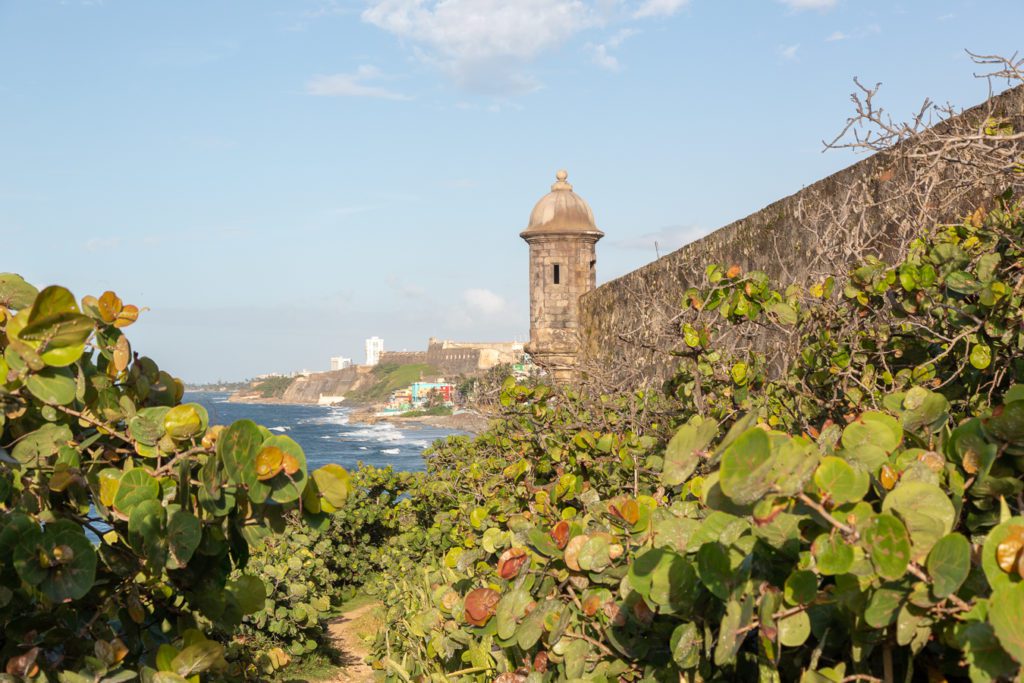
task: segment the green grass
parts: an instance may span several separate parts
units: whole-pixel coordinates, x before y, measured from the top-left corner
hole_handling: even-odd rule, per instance
[[[362,592],[358,592],[348,600],[341,604],[337,611],[341,614],[349,613],[356,610],[366,605],[377,602],[377,598],[371,595]]]
[[[294,378],[288,377],[268,377],[252,385],[253,390],[258,391],[263,398],[281,397],[294,380]]]
[[[322,648],[299,658],[293,659],[291,663],[271,676],[271,680],[287,683],[296,683],[304,681],[322,681],[334,678],[338,671],[338,666],[332,659],[326,649]]]
[[[430,416],[447,416],[453,414],[453,409],[448,406],[434,406],[434,407],[418,410],[408,411],[399,415],[399,417],[407,417],[412,418]]]
[[[374,383],[368,387],[350,393],[346,398],[355,402],[373,402],[386,400],[392,392],[398,389],[407,387],[413,383],[420,380],[421,376],[437,375],[437,371],[432,366],[425,364],[400,365],[396,364],[379,364],[371,371],[375,378]]]

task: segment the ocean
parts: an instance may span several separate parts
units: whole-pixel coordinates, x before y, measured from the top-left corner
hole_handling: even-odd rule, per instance
[[[434,440],[461,432],[403,423],[401,427],[387,421],[371,425],[349,422],[350,409],[345,407],[285,404],[252,404],[227,402],[228,392],[186,392],[183,401],[200,403],[208,410],[211,424],[229,424],[240,419],[250,419],[265,426],[275,433],[287,435],[299,443],[305,452],[309,469],[314,469],[328,463],[336,463],[351,470],[360,462],[380,467],[391,466],[397,470],[415,471],[424,469],[422,453]]]

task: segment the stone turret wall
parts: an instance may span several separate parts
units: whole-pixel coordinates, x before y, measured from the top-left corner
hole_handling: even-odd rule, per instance
[[[945,193],[928,201],[923,214],[919,196],[907,196],[908,180],[923,164],[899,156],[899,146],[893,152],[871,156],[649,264],[583,295],[580,301],[580,367],[615,368],[626,383],[647,383],[665,377],[676,368],[676,358],[667,352],[679,345],[679,316],[685,289],[702,285],[707,264],[739,265],[745,270],[763,270],[782,284],[816,282],[828,275],[842,274],[847,266],[872,254],[888,259],[898,255],[921,229],[937,222],[954,221],[1006,189],[1006,184],[1016,182],[1018,197],[1024,190],[1024,177],[1007,175],[990,184],[964,186],[956,181],[961,171],[954,165],[940,163],[928,172],[934,173]],[[1018,132],[1024,129],[1024,86],[1020,86],[956,117],[979,129],[989,114],[1006,117]]]

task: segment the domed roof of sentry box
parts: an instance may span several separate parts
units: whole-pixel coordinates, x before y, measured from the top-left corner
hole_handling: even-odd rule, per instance
[[[541,198],[532,211],[528,227],[520,235],[524,238],[548,234],[590,234],[600,238],[604,233],[597,228],[591,208],[583,198],[573,192],[573,186],[567,181],[568,173],[564,170],[559,170],[556,175],[556,181],[551,187],[551,192]]]

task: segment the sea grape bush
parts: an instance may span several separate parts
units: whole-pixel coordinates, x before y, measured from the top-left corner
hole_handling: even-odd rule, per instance
[[[674,393],[696,403],[703,412],[719,416],[751,407],[750,396],[767,401],[773,424],[806,431],[828,419],[841,420],[852,411],[881,407],[885,395],[917,385],[940,390],[953,404],[954,413],[973,413],[991,403],[993,397],[1024,372],[1024,333],[1020,325],[1024,293],[1020,285],[1024,208],[1005,194],[990,212],[980,208],[959,225],[941,226],[911,243],[903,260],[891,266],[871,256],[839,283],[834,277],[808,287],[775,287],[763,272],[708,266],[706,287],[687,290],[685,297],[689,315],[682,325],[683,355],[690,357],[670,386]],[[768,382],[770,361],[753,345],[744,357],[730,358],[712,343],[725,326],[787,346],[791,361],[782,379]]]
[[[313,520],[325,506],[341,506],[347,489],[347,475],[335,465],[309,473],[301,447],[286,436],[278,436],[246,419],[227,426],[210,426],[206,411],[199,404],[182,403],[183,383],[134,350],[123,330],[137,319],[140,310],[110,292],[77,301],[67,289],[55,285],[39,290],[15,274],[0,274],[0,655],[4,679],[118,682],[134,678],[169,683],[242,674],[241,667],[229,667],[222,644],[210,636],[231,634],[242,620],[265,606],[266,585],[245,569],[252,550],[284,528],[285,516],[301,514]]]
[[[331,516],[330,525],[325,533],[330,540],[332,551],[326,559],[341,598],[350,599],[358,588],[404,556],[419,557],[429,549],[421,529],[429,524],[436,507],[430,500],[428,489],[424,487],[424,472],[396,471],[392,468],[361,464],[352,473],[350,492],[346,504]]]
[[[272,674],[294,660],[318,649],[324,634],[323,622],[334,613],[338,593],[335,577],[328,565],[328,560],[335,551],[330,538],[310,528],[300,520],[291,520],[285,533],[268,537],[260,548],[253,553],[246,570],[261,579],[267,593],[260,610],[249,616],[241,626],[236,644],[240,660],[246,663],[250,677]]]
[[[340,507],[321,504],[320,514],[303,518],[293,514],[288,518],[286,532],[268,537],[259,549],[253,550],[246,571],[262,580],[267,592],[261,609],[245,619],[234,646],[251,676],[270,675],[324,645],[326,620],[337,614],[337,608],[394,561],[402,561],[424,553],[422,528],[429,515],[422,512],[427,500],[419,486],[423,473],[404,472],[362,464],[351,473]]]
[[[774,681],[1019,680],[1024,657],[1024,335],[1021,295],[1024,288],[1024,208],[1003,197],[991,212],[978,211],[961,224],[927,231],[895,265],[872,259],[843,278],[800,289],[775,287],[765,275],[711,267],[705,287],[688,292],[680,372],[664,397],[641,393],[593,399],[575,392],[505,385],[505,419],[475,440],[451,439],[429,454],[426,484],[439,508],[425,534],[438,551],[386,569],[378,586],[389,612],[374,647],[374,665],[390,680],[473,678],[480,680],[753,680]],[[793,335],[799,345],[786,367],[774,369],[755,349],[734,356],[716,348],[716,338],[753,326]]]

